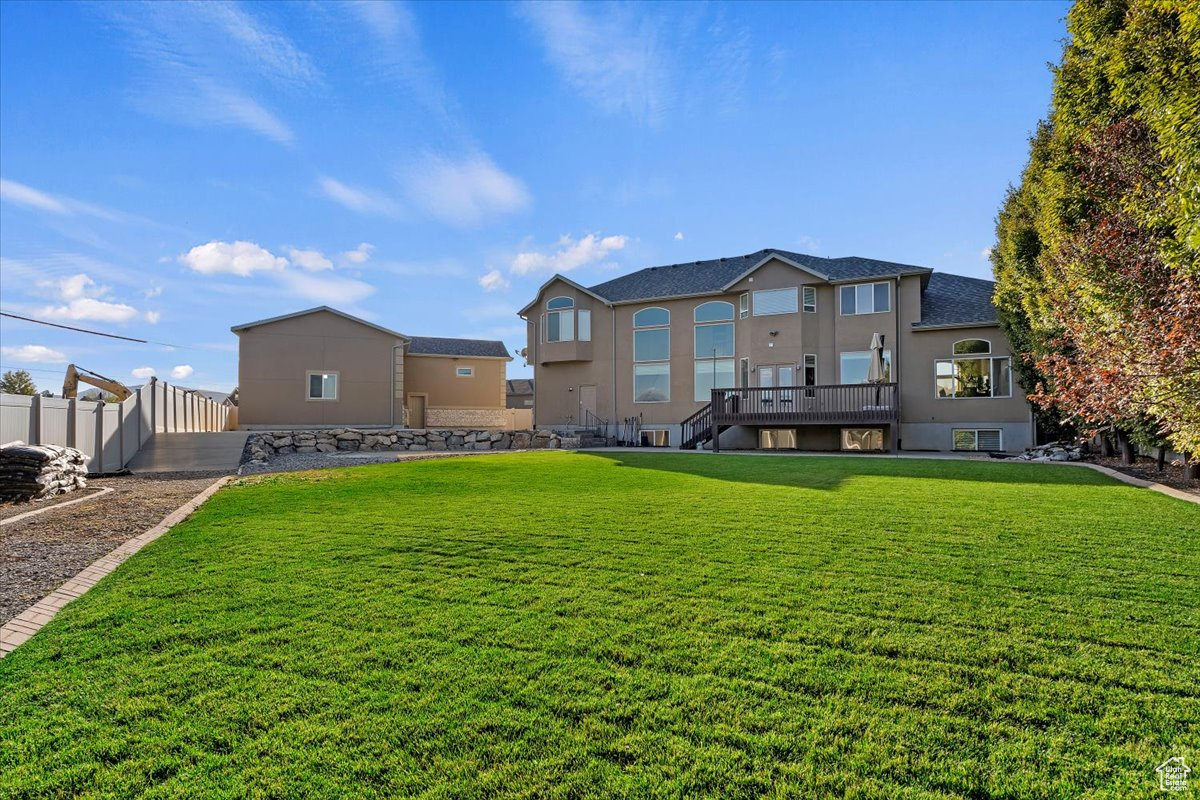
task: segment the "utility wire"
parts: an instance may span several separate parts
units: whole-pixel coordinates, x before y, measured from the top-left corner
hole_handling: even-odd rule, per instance
[[[109,338],[127,341],[136,343],[153,344],[168,347],[183,349],[197,349],[187,346],[160,342],[97,331],[40,320],[6,312],[0,311],[0,316],[16,319],[42,325]]]

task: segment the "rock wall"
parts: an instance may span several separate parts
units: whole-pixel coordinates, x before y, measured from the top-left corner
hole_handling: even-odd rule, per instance
[[[415,429],[365,430],[338,428],[334,429],[281,431],[253,433],[247,441],[243,460],[263,463],[278,454],[348,451],[434,451],[556,449],[569,449],[578,446],[578,439],[566,438],[547,430],[509,432],[461,429]]]
[[[429,428],[442,429],[472,429],[495,428],[502,429],[506,427],[509,416],[507,410],[503,408],[478,409],[431,407],[426,410],[426,424]]]

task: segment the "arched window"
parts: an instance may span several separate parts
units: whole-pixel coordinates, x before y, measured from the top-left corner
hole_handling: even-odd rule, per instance
[[[733,388],[736,379],[734,359],[734,307],[732,303],[721,301],[710,301],[698,305],[694,311],[694,400],[698,402],[709,402],[712,388]]]
[[[953,346],[953,355],[989,354],[991,351],[990,341],[981,339],[966,339],[955,342]]]
[[[640,310],[634,314],[633,321],[634,328],[640,328],[662,326],[667,326],[670,322],[670,313],[666,309],[658,307],[653,307]]]
[[[564,296],[559,296],[548,300],[546,304],[547,313],[543,315],[544,320],[545,342],[560,342],[573,341],[575,324],[574,302],[572,298]]]
[[[732,303],[721,301],[709,301],[696,307],[694,313],[694,321],[699,324],[715,322],[730,321],[734,320],[734,307]]]
[[[633,371],[634,403],[670,402],[670,312],[660,306],[638,310],[633,316]]]

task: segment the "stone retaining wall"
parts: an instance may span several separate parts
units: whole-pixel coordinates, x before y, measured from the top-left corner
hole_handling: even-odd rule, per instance
[[[266,462],[274,455],[344,451],[434,451],[554,449],[570,449],[578,446],[578,438],[566,438],[547,430],[509,432],[461,429],[409,429],[365,430],[338,428],[335,429],[279,431],[254,433],[247,439],[243,461]]]

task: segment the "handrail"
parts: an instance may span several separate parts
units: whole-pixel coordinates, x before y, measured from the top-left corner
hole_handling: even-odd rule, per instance
[[[753,424],[891,422],[898,420],[899,396],[897,383],[871,383],[806,386],[746,387],[712,390],[712,406],[713,421],[722,424]]]

